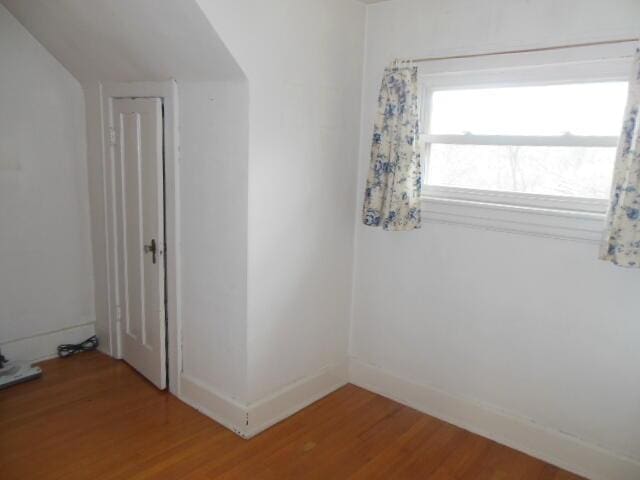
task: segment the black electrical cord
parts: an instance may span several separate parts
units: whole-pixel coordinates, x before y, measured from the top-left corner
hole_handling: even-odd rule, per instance
[[[60,358],[65,358],[80,352],[91,351],[95,350],[99,344],[97,336],[94,335],[86,340],[78,344],[65,344],[57,346],[57,353]]]

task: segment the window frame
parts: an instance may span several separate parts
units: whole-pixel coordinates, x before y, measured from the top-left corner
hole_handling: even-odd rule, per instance
[[[602,235],[608,200],[600,199],[558,196],[428,185],[423,182],[422,205],[422,217],[425,222],[516,234],[598,244]],[[419,73],[420,141],[423,159],[428,159],[428,144],[423,141],[427,132],[431,97],[430,90],[455,88],[498,87],[603,81],[628,81],[632,55],[627,45],[603,45],[580,48],[532,53],[437,61],[421,64]],[[449,51],[428,52],[435,57],[473,52]],[[426,160],[423,164],[423,174],[426,169]]]
[[[606,81],[623,81],[625,78],[607,78],[592,78],[580,81],[572,80],[540,81],[528,81],[520,83],[490,83],[463,85],[430,87],[426,84],[422,90],[421,115],[425,118],[419,139],[424,161],[423,170],[423,196],[494,203],[536,208],[552,208],[576,211],[588,211],[596,213],[606,213],[608,200],[589,197],[539,194],[499,190],[477,189],[451,186],[429,185],[427,172],[431,144],[479,145],[500,146],[519,146],[616,147],[618,143],[618,137],[614,136],[579,135],[569,134],[550,136],[450,134],[429,134],[430,112],[434,92],[445,90],[479,88],[492,88],[522,86],[538,86],[601,82]]]

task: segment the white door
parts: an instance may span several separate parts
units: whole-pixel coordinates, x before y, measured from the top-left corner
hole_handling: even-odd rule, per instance
[[[121,345],[123,359],[159,388],[166,388],[165,268],[163,168],[163,135],[162,102],[157,98],[113,99],[114,156],[115,166],[116,229],[118,238],[119,294]]]

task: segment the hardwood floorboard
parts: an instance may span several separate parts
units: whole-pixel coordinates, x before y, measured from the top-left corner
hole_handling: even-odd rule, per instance
[[[250,480],[403,479],[458,480],[575,480],[579,477],[509,448],[352,385],[347,385],[252,439],[244,440],[167,393],[159,391],[124,363],[96,352],[83,354],[64,360],[57,359],[41,363],[44,373],[41,379],[0,391],[0,479],[5,480]]]

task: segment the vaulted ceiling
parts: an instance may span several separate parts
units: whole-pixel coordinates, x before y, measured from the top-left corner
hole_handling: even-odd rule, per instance
[[[7,8],[31,33],[43,45],[82,83],[97,81],[150,81],[174,78],[181,80],[225,80],[244,76],[195,0],[107,0],[0,0]]]

